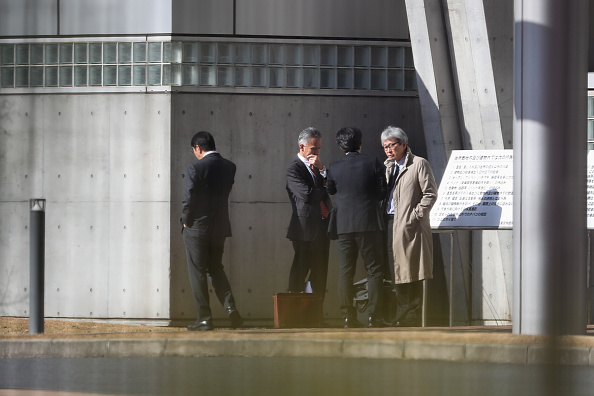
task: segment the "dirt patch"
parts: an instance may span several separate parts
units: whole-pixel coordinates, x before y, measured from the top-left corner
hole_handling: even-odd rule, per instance
[[[146,332],[159,332],[186,331],[186,327],[154,326],[143,324],[125,324],[109,322],[105,323],[101,322],[66,320],[44,319],[44,333],[49,334],[81,334],[104,333],[123,333]],[[29,318],[0,317],[0,336],[5,335],[27,335],[29,332]]]

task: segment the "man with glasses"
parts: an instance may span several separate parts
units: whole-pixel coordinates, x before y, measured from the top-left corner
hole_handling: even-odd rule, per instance
[[[429,162],[423,158],[413,155],[408,145],[408,137],[401,128],[390,126],[381,133],[381,141],[387,158],[384,163],[386,167],[386,179],[388,183],[388,193],[384,202],[387,232],[388,265],[391,278],[395,285],[397,304],[395,319],[396,326],[409,327],[421,326],[422,280],[433,278],[433,247],[429,213],[437,198],[437,187]]]
[[[228,279],[224,271],[222,260],[225,238],[232,236],[228,210],[228,199],[234,180],[237,165],[222,157],[216,150],[214,138],[209,132],[202,131],[195,134],[191,141],[192,150],[198,161],[189,165],[186,173],[181,224],[186,253],[190,282],[198,308],[198,320],[192,325],[188,326],[188,331],[207,331],[213,329],[207,280],[209,275],[217,297],[228,313],[232,329],[241,326],[243,320],[236,308],[235,302]]]

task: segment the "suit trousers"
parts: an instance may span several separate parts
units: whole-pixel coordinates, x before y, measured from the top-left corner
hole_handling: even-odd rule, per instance
[[[415,282],[395,284],[394,289],[396,293],[397,305],[397,311],[395,314],[395,322],[405,322],[418,323],[420,326],[422,298],[423,288],[422,281],[413,281]],[[393,238],[393,216],[387,219],[386,241],[387,251],[387,260],[388,265],[391,269],[392,280],[394,280],[394,257],[392,244]]]
[[[329,251],[329,238],[326,231],[328,227],[328,219],[320,219],[320,232],[316,235],[312,241],[308,241],[292,240],[294,255],[289,277],[289,292],[302,292],[305,290],[306,280],[309,272],[309,279],[313,292],[321,294],[325,296],[327,280]]]
[[[228,279],[224,271],[222,260],[225,238],[220,238],[214,241],[207,237],[203,231],[193,227],[187,227],[183,229],[183,237],[185,245],[189,277],[190,282],[195,300],[198,306],[198,321],[212,320],[211,308],[210,307],[207,277],[209,276],[217,298],[226,310],[230,308],[235,309],[235,302]]]
[[[345,318],[351,318],[356,317],[356,311],[353,304],[354,292],[353,282],[356,268],[356,262],[360,251],[367,272],[368,302],[368,312],[369,316],[382,317],[381,312],[381,297],[384,274],[384,265],[382,241],[382,231],[370,231],[341,234],[338,235],[337,244],[338,248],[339,276],[338,288],[340,308],[342,313]]]

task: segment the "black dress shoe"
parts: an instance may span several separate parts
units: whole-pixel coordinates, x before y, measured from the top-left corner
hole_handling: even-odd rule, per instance
[[[386,323],[382,320],[378,319],[373,316],[369,316],[368,327],[371,328],[375,328],[386,327]]]
[[[408,319],[404,319],[399,321],[395,323],[395,327],[421,327],[422,325],[421,320],[417,319]]]
[[[238,328],[242,325],[243,321],[243,319],[237,310],[233,308],[228,308],[227,310],[229,318],[230,318],[230,327],[234,329]]]
[[[187,327],[188,331],[210,331],[213,329],[212,322],[211,320],[205,320],[203,321],[198,321],[195,323]]]
[[[352,317],[347,317],[346,319],[345,317],[344,327],[345,329],[356,328],[362,328],[363,326],[356,318]]]

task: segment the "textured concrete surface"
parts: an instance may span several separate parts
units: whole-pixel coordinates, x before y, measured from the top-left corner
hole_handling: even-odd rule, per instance
[[[565,365],[594,366],[594,337],[590,335],[576,336],[566,336],[555,338],[542,336],[512,335],[510,327],[455,327],[451,328],[417,328],[401,329],[397,328],[345,330],[339,329],[265,329],[244,328],[237,330],[219,329],[209,332],[189,332],[171,331],[123,333],[11,335],[0,337],[0,358],[53,357],[137,357],[177,356],[262,357],[335,357],[428,360],[459,362],[479,362],[525,364],[559,363]]]

